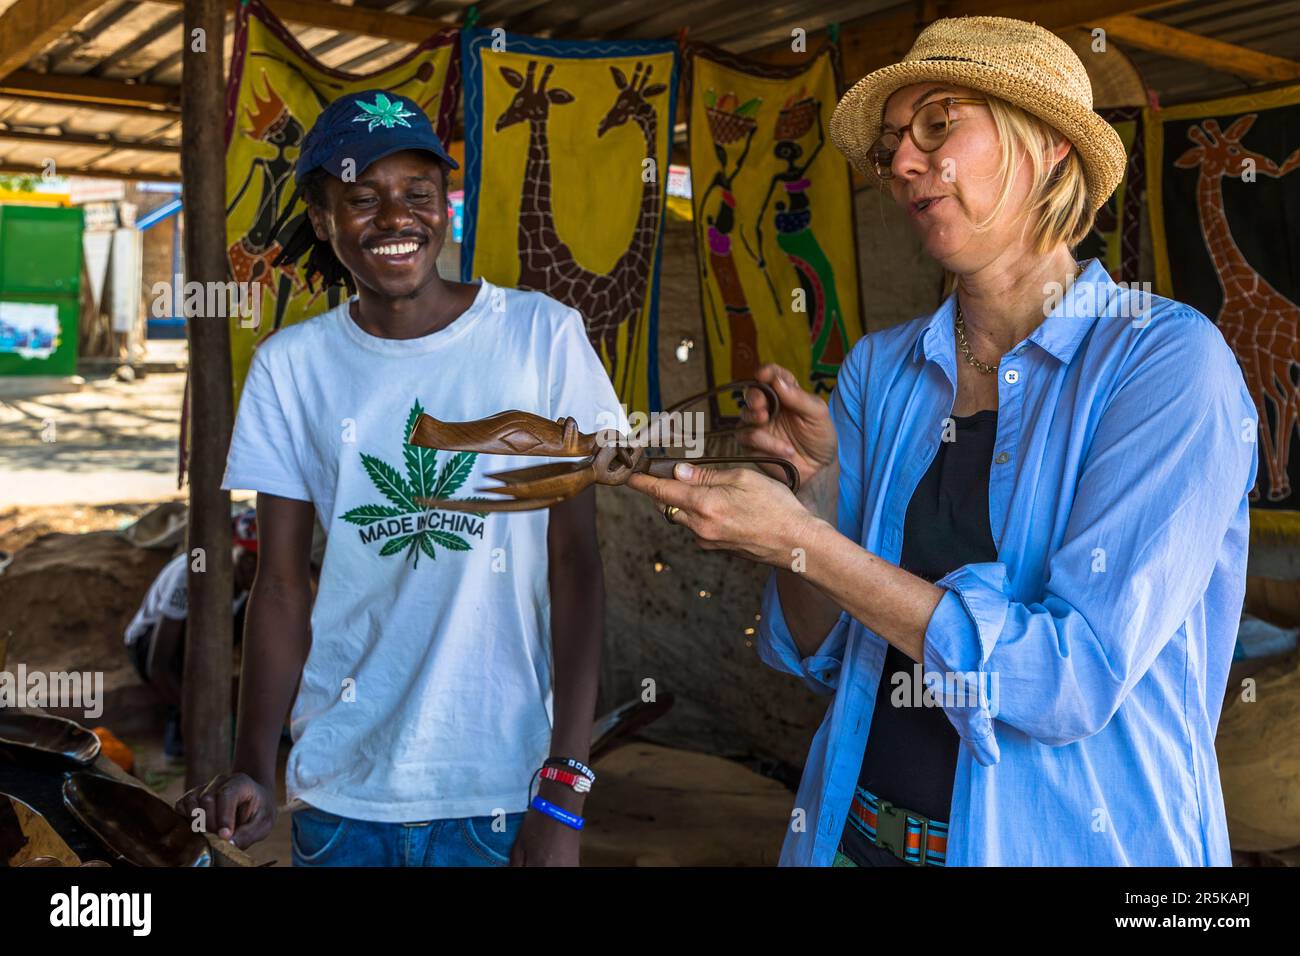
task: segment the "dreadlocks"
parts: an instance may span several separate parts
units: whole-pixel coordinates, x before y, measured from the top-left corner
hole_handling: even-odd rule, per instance
[[[303,271],[309,288],[315,291],[314,278],[319,275],[323,288],[341,284],[346,286],[349,296],[356,292],[351,274],[337,258],[328,239],[317,238],[308,213],[304,210],[281,229],[281,223],[277,223],[275,232],[283,249],[273,262],[272,266],[291,265],[299,260],[304,253],[310,252]],[[317,168],[306,175],[291,198],[281,219],[293,210],[300,195],[308,205],[322,208],[326,205],[325,178],[329,174],[324,168]]]

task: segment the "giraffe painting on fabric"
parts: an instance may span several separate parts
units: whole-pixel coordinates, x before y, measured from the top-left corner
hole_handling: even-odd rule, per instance
[[[1199,170],[1197,201],[1201,227],[1224,297],[1215,321],[1237,357],[1257,409],[1259,432],[1269,483],[1267,498],[1274,502],[1291,496],[1288,468],[1290,443],[1300,421],[1300,391],[1295,376],[1300,373],[1300,307],[1277,291],[1245,258],[1232,235],[1224,206],[1221,184],[1223,177],[1242,175],[1250,162],[1257,173],[1278,178],[1300,167],[1300,149],[1281,164],[1244,146],[1241,141],[1258,116],[1251,114],[1236,120],[1225,132],[1213,118],[1188,128],[1188,137],[1197,145],[1175,160],[1176,167]],[[1266,398],[1275,412],[1271,423],[1266,413]],[[1259,500],[1259,484],[1250,494],[1251,500]]]
[[[641,176],[640,206],[630,243],[608,273],[595,272],[581,265],[556,228],[552,200],[552,180],[547,126],[550,108],[575,102],[572,92],[549,83],[555,65],[547,64],[538,79],[536,60],[529,62],[524,75],[507,66],[499,66],[502,77],[516,92],[494,124],[497,132],[522,121],[529,123],[529,137],[518,224],[519,287],[546,293],[583,313],[592,346],[605,360],[611,376],[625,393],[640,330],[639,319],[652,269],[659,226],[661,189],[658,175]],[[652,66],[638,63],[630,80],[616,65],[609,68],[617,92],[615,101],[596,127],[598,138],[617,127],[634,121],[645,140],[645,158],[656,160],[658,112],[652,100],[668,90],[664,83],[650,83]],[[621,357],[618,348],[619,332],[626,325],[626,341]]]

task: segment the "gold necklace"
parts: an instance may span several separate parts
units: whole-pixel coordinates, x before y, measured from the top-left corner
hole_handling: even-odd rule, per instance
[[[961,309],[959,296],[956,309],[955,332],[958,344],[967,362],[980,371],[987,374],[992,374],[997,371],[998,365],[985,363],[976,358],[970,348],[966,338],[964,320]]]
[[[960,302],[960,297],[958,294],[956,301],[955,331],[957,342],[968,364],[986,374],[996,373],[998,365],[985,363],[975,357],[968,343],[965,332],[965,324]],[[1074,278],[1076,281],[1082,273],[1082,265],[1076,262],[1076,272]]]

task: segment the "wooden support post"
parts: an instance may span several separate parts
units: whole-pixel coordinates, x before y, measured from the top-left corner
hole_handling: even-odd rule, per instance
[[[196,786],[229,769],[231,750],[231,671],[233,638],[232,597],[233,583],[230,494],[220,489],[233,418],[229,329],[225,315],[210,315],[208,305],[219,297],[203,295],[203,305],[187,313],[189,347],[190,441],[188,547],[191,555],[183,689],[183,709],[187,785]],[[185,232],[185,283],[200,282],[206,290],[226,280],[224,150],[213,146],[219,142],[224,113],[223,39],[225,4],[220,0],[188,0],[184,6],[181,171],[187,228]],[[203,570],[196,570],[194,549],[202,549]]]

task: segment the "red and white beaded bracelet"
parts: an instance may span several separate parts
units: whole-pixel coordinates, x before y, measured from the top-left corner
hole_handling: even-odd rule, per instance
[[[589,792],[593,782],[586,776],[556,767],[543,767],[539,773],[543,779],[553,780],[571,788],[577,792],[582,793]]]

